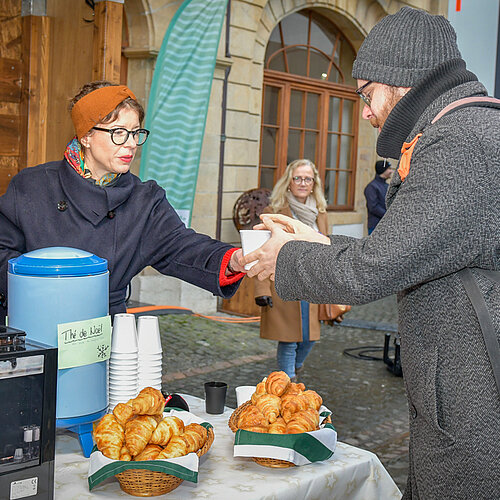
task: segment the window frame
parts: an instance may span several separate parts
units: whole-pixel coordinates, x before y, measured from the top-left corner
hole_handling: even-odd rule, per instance
[[[339,134],[351,136],[353,142],[350,153],[350,169],[338,169],[340,148],[337,148],[336,167],[332,170],[336,172],[336,186],[338,186],[339,171],[350,171],[349,185],[347,191],[347,203],[340,205],[336,204],[327,206],[327,211],[354,211],[355,191],[359,117],[359,99],[354,87],[277,71],[265,69],[264,72],[260,138],[259,165],[259,187],[261,183],[261,176],[262,168],[274,168],[274,185],[278,179],[285,171],[287,164],[290,100],[291,90],[320,94],[320,101],[318,119],[318,144],[315,158],[310,158],[317,166],[324,188],[325,186],[327,145],[328,134],[328,121],[330,97],[349,100],[353,102],[352,130],[350,134],[342,133],[339,129]],[[264,127],[269,126],[264,123],[264,103],[266,86],[271,86],[280,89],[278,104],[277,129],[275,159],[276,165],[262,164],[262,143]],[[342,104],[339,115],[339,123],[341,123],[344,107]],[[334,204],[338,198],[338,190],[336,189],[334,195]]]

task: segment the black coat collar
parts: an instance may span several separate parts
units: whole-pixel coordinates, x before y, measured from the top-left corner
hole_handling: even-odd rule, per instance
[[[454,59],[438,66],[414,87],[398,102],[389,115],[379,135],[377,142],[377,152],[380,157],[399,159],[402,145],[407,139],[420,117],[428,106],[440,96],[458,85],[472,81],[477,81],[477,77],[466,69],[465,62],[461,59]]]
[[[69,204],[79,211],[81,216],[90,222],[94,225],[98,225],[103,219],[107,217],[109,212],[114,210],[128,199],[131,194],[135,184],[133,175],[129,173],[121,175],[117,182],[108,188],[103,188],[92,183],[82,177],[68,164],[66,160],[62,160],[59,170],[59,176],[62,188]]]

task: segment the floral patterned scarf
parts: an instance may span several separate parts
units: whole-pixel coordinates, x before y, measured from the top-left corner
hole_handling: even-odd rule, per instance
[[[76,136],[68,144],[64,153],[64,156],[68,162],[77,173],[86,179],[93,182],[97,185],[102,187],[109,186],[117,179],[119,178],[120,174],[112,173],[105,174],[98,180],[92,179],[92,174],[90,170],[85,167],[84,156],[81,145]]]

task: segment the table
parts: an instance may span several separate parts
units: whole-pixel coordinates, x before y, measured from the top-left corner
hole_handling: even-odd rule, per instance
[[[209,452],[201,458],[197,485],[184,480],[177,489],[161,497],[171,500],[186,499],[219,499],[244,500],[271,499],[275,500],[324,499],[358,500],[401,499],[401,493],[375,454],[343,443],[339,442],[332,460],[300,467],[273,469],[258,465],[249,458],[233,458],[234,435],[227,424],[233,409],[225,408],[224,414],[215,416],[204,413],[204,400],[188,395],[183,395],[190,407],[190,411],[214,426],[215,440]],[[117,479],[111,478],[95,487],[93,491],[89,493],[87,480],[88,460],[83,456],[76,434],[63,430],[58,430],[56,438],[55,500],[134,498],[121,490]]]

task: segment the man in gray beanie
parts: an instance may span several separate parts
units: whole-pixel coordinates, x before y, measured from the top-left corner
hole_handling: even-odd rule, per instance
[[[380,130],[376,149],[380,157],[398,159],[398,169],[392,178],[386,198],[387,211],[372,235],[360,240],[344,236],[326,238],[281,215],[261,217],[273,236],[264,246],[242,259],[242,263],[260,260],[247,274],[262,279],[275,276],[276,291],[282,299],[326,303],[363,304],[397,292],[402,366],[408,396],[410,419],[410,469],[404,499],[500,499],[500,133],[500,106],[487,100],[485,87],[468,71],[457,47],[455,31],[444,17],[406,7],[384,18],[373,28],[360,48],[352,71],[359,84],[358,92],[364,102],[363,117]]]

